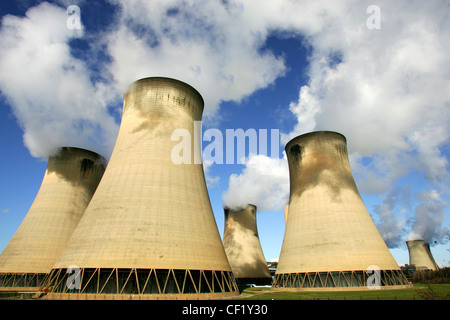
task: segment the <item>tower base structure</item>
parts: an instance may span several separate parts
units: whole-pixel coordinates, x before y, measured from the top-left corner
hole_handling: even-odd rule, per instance
[[[0,273],[0,292],[4,291],[37,291],[48,275],[48,273]]]
[[[49,277],[50,281],[40,289],[39,296],[51,300],[71,299],[81,300],[127,300],[131,299],[142,300],[193,299],[213,299],[236,295],[237,287],[231,272],[222,272],[203,270],[146,269],[130,268],[90,268],[74,269],[53,269]]]
[[[277,274],[274,279],[272,286],[275,288],[292,289],[292,290],[313,289],[354,290],[369,290],[386,288],[390,289],[401,288],[409,288],[410,285],[406,278],[400,270],[379,270],[375,271],[371,270],[359,271],[339,271],[319,272],[297,273]]]

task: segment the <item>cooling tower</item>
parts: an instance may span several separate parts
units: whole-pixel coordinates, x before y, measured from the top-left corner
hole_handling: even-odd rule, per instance
[[[223,246],[212,210],[206,185],[202,164],[195,164],[194,157],[201,158],[201,148],[195,148],[199,135],[194,132],[194,121],[201,121],[204,104],[201,95],[190,86],[177,80],[165,78],[145,78],[131,84],[124,95],[123,115],[117,139],[107,169],[87,209],[64,251],[54,265],[49,282],[45,285],[48,290],[47,299],[163,299],[212,298],[236,295],[238,291]],[[190,155],[188,162],[179,164],[171,157],[174,150]],[[171,139],[175,132],[184,133],[184,140]],[[177,147],[181,142],[190,147],[182,151]]]
[[[14,290],[37,289],[45,277],[51,270],[58,257],[61,253],[84,212],[104,172],[106,162],[104,158],[97,154],[83,149],[64,147],[55,155],[49,157],[46,171],[37,195],[24,219],[14,235],[0,256],[0,290],[10,291]]]
[[[435,271],[439,269],[431,253],[430,249],[429,244],[424,242],[424,240],[409,240],[411,241],[406,241],[409,253],[410,265],[416,266],[416,270],[431,270]]]
[[[257,229],[256,213],[257,207],[250,204],[243,208],[234,209],[224,208],[225,222],[223,240],[223,244],[233,273],[239,286],[244,287],[249,284],[264,285],[271,284],[272,280],[261,246]]]
[[[346,140],[344,136],[334,132],[322,131],[301,135],[288,142],[285,148],[288,160],[290,175],[290,195],[287,222],[274,283],[274,287],[295,288],[328,287],[372,287],[373,282],[377,286],[405,285],[407,282],[379,233],[363,203],[353,178],[348,159]]]

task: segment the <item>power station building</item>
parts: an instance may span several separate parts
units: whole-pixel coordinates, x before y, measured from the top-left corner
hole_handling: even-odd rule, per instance
[[[199,136],[195,131],[194,121],[201,121],[204,105],[203,98],[194,88],[178,80],[166,78],[154,77],[139,80],[131,84],[124,95],[123,115],[116,143],[102,179],[90,203],[62,253],[53,266],[49,280],[42,289],[47,291],[46,299],[161,299],[218,298],[237,295],[238,291],[218,230],[210,202],[201,161],[201,155]],[[179,155],[187,161],[179,163]],[[181,143],[189,148],[179,148]]]
[[[105,170],[106,161],[102,156],[87,150],[70,147],[64,147],[59,150],[57,154],[49,157],[45,174],[38,192],[30,208],[21,224],[0,256],[0,290],[8,291],[27,290],[37,290],[52,268],[68,241],[70,236],[76,227],[92,197]]]
[[[273,286],[284,288],[333,288],[379,286],[396,286],[407,285],[407,281],[383,240],[365,207],[353,178],[348,158],[346,138],[342,134],[328,131],[319,131],[298,136],[287,143],[285,149],[288,160],[290,179],[290,195],[285,233]]]
[[[258,234],[256,214],[257,208],[255,205],[249,204],[242,208],[231,209],[229,208],[224,208],[225,223],[224,227],[223,244],[233,273],[237,283],[240,288],[246,288],[249,284],[264,285],[269,285],[273,282],[265,259]]]
[[[410,265],[415,267],[416,271],[429,270],[435,271],[439,269],[439,268],[432,255],[429,244],[422,240],[410,240],[406,241],[408,249],[409,255],[409,259]]]

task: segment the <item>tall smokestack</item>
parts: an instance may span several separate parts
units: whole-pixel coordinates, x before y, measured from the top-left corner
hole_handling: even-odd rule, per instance
[[[117,140],[104,176],[83,217],[62,254],[54,265],[47,287],[53,287],[47,299],[103,299],[113,297],[117,299],[169,299],[204,298],[230,296],[238,293],[217,227],[211,206],[201,163],[175,164],[171,154],[178,143],[171,140],[176,129],[187,134],[190,156],[201,157],[201,150],[194,148],[200,143],[198,134],[194,133],[195,121],[201,121],[204,104],[201,95],[190,86],[177,80],[165,78],[145,78],[131,84],[124,96],[123,116]]]
[[[234,275],[239,286],[244,286],[248,284],[266,285],[271,284],[272,280],[267,264],[265,260],[259,237],[257,227],[256,214],[257,208],[253,205],[249,204],[245,207],[236,209],[224,208],[225,221],[223,243],[230,264]]]
[[[0,290],[28,290],[37,289],[45,277],[50,271],[82,216],[104,172],[106,163],[105,159],[99,155],[90,151],[76,148],[64,147],[55,155],[49,157],[46,171],[39,190],[27,214],[14,235],[0,256]]]
[[[334,132],[322,131],[301,135],[288,142],[285,148],[288,160],[290,175],[290,190],[289,211],[286,228],[278,265],[274,281],[274,286],[289,288],[322,287],[366,287],[369,281],[374,280],[374,270],[380,270],[377,286],[400,285],[408,284],[406,280],[379,233],[363,203],[353,178],[348,159],[346,140],[344,136]]]
[[[409,253],[410,265],[416,266],[416,270],[431,270],[435,271],[439,269],[439,268],[434,259],[431,253],[430,249],[429,244],[424,242],[424,240],[410,240],[406,241]]]

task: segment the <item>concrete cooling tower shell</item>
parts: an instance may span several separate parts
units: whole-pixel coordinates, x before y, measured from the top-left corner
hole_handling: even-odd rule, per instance
[[[64,147],[55,155],[49,157],[46,171],[39,190],[28,212],[18,229],[0,256],[0,290],[23,290],[27,288],[38,288],[44,278],[51,270],[58,257],[63,250],[70,236],[76,227],[93,195],[104,172],[107,161],[101,156],[90,151],[77,148]]]
[[[267,264],[265,260],[257,229],[256,213],[257,209],[256,206],[250,204],[245,207],[236,209],[224,208],[225,222],[223,240],[223,244],[235,278],[239,286],[245,286],[249,284],[266,285],[271,284],[272,280]]]
[[[287,221],[289,209],[289,205],[286,205],[284,208],[284,216],[285,226],[287,223]]]
[[[289,288],[330,287],[365,287],[374,277],[368,278],[376,273],[381,285],[403,285],[407,283],[398,265],[392,256],[365,207],[353,178],[348,159],[346,140],[344,136],[335,132],[321,131],[301,135],[288,142],[285,148],[288,160],[290,175],[290,196],[286,228],[278,265],[273,286]]]
[[[409,240],[411,241],[406,241],[409,253],[410,265],[416,266],[416,270],[431,270],[435,271],[439,269],[431,253],[430,249],[429,244],[424,242],[424,240]]]
[[[47,299],[130,299],[131,294],[137,299],[177,299],[230,296],[238,293],[220,237],[212,210],[206,185],[202,163],[196,163],[194,158],[201,159],[200,139],[200,135],[194,132],[194,122],[201,120],[204,104],[201,95],[189,85],[174,79],[164,78],[145,78],[132,83],[124,95],[123,115],[116,143],[103,178],[84,215],[63,252],[55,264],[50,279],[46,286],[52,288]],[[192,155],[188,162],[177,164],[173,157],[181,142],[189,147],[180,153]],[[71,275],[74,279],[73,285],[66,285]]]

